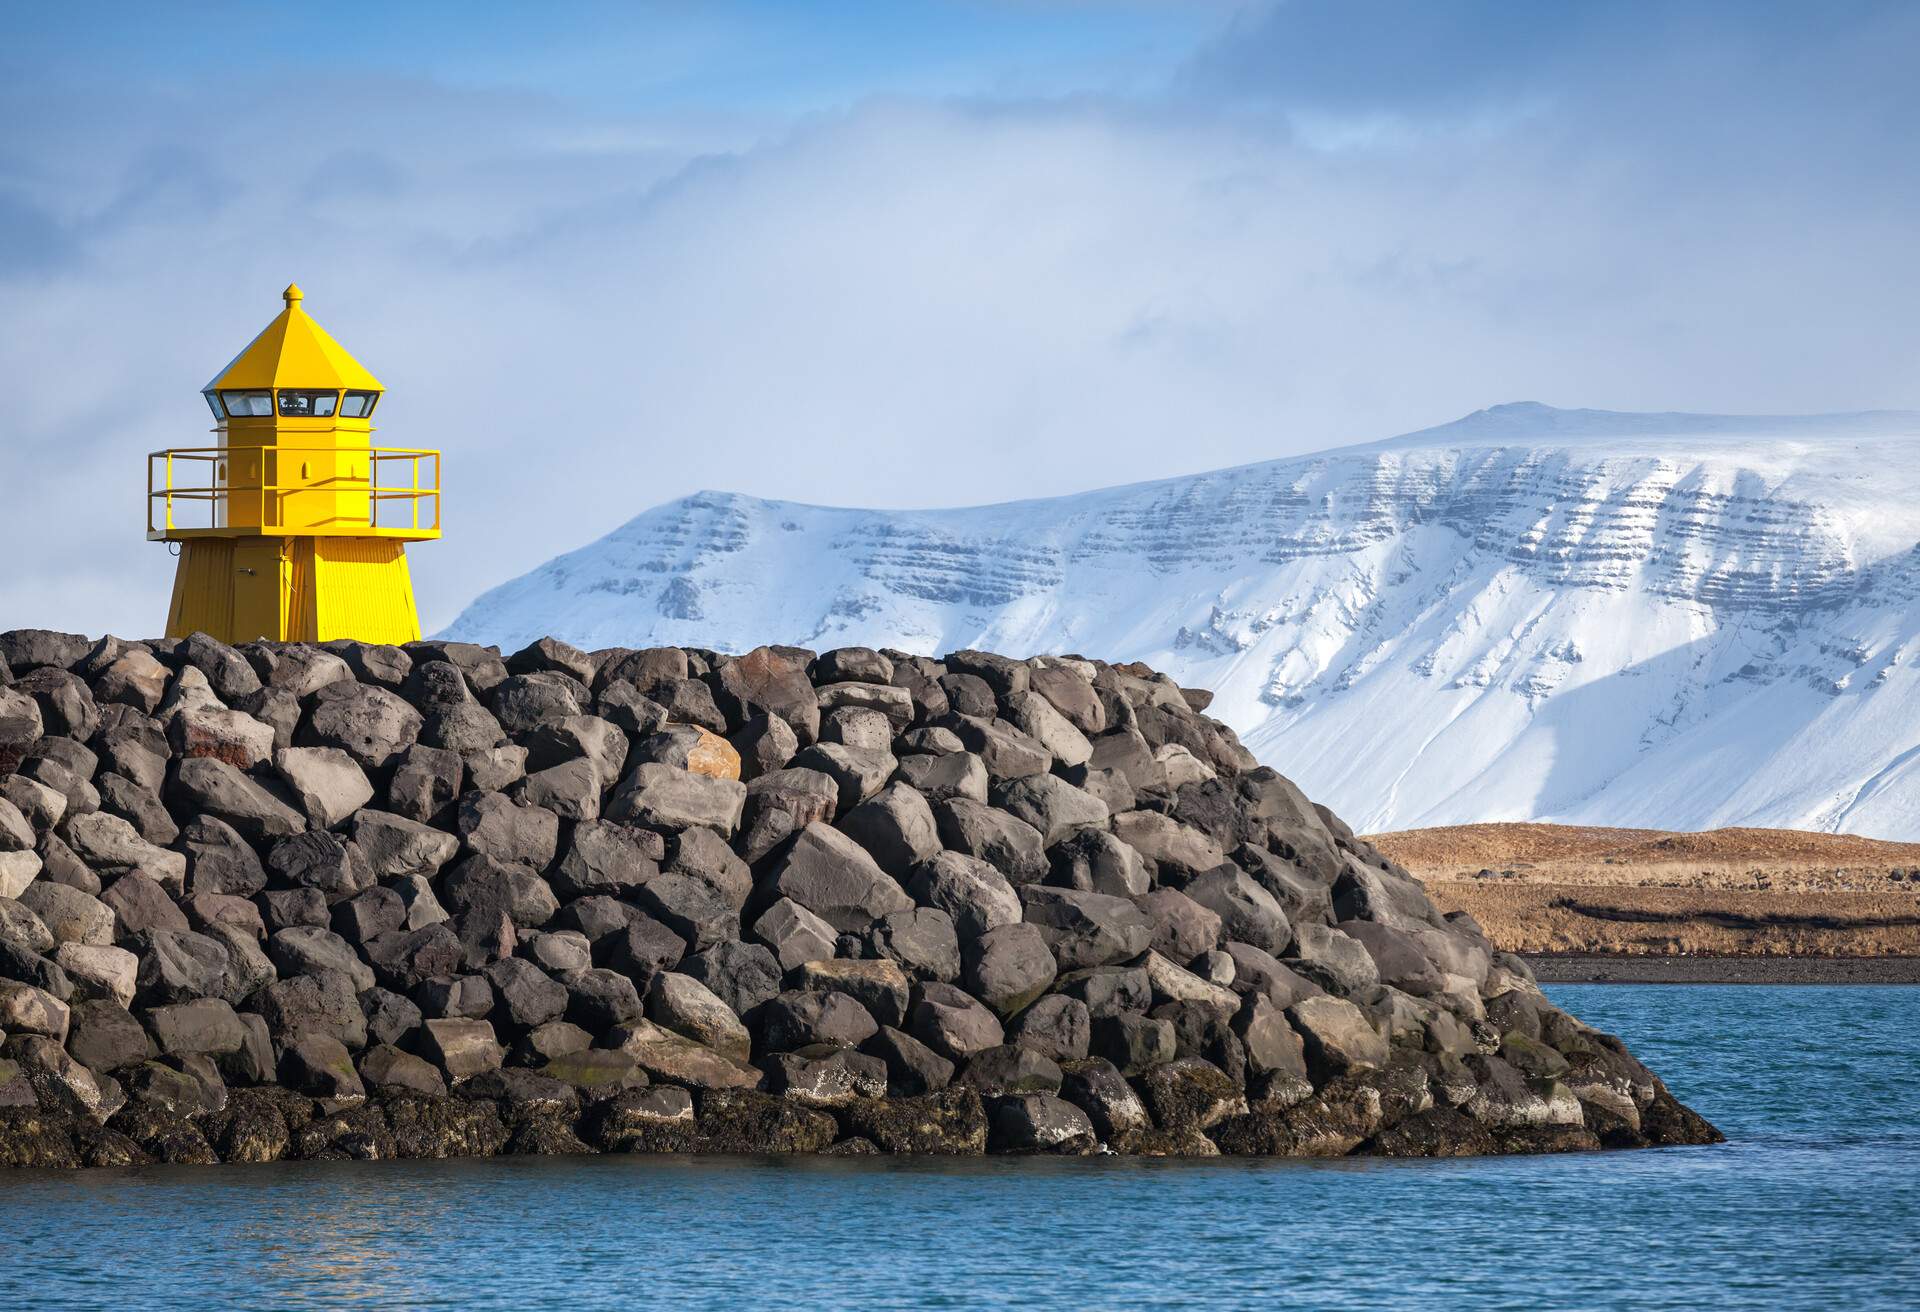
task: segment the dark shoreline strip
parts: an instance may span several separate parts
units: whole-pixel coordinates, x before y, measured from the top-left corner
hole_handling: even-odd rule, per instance
[[[1542,984],[1569,983],[1592,984],[1920,984],[1920,957],[1743,957],[1620,955],[1529,955],[1525,959]]]

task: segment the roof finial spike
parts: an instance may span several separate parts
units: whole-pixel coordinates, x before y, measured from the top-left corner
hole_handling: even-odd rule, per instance
[[[303,299],[303,292],[296,283],[290,283],[283,293],[283,298],[289,309]]]

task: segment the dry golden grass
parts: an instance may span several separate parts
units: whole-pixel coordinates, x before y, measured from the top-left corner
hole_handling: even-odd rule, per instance
[[[1500,947],[1534,953],[1880,956],[1920,956],[1920,845],[1791,830],[1728,829],[1698,833],[1497,822],[1375,835],[1370,841],[1422,879],[1441,909],[1471,912]]]

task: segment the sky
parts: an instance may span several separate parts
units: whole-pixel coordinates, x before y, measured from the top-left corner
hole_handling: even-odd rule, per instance
[[[1920,5],[1897,0],[1608,0],[1566,5],[1494,0],[992,0],[849,3],[469,3],[10,6],[0,65],[0,624],[148,636],[163,628],[173,560],[142,537],[145,452],[211,442],[199,388],[278,312],[284,284],[300,282],[308,311],[387,384],[378,441],[445,449],[446,538],[409,551],[425,628],[444,625],[475,595],[664,501],[705,488],[824,504],[934,507],[1058,494],[1378,439],[1515,399],[1600,408],[1773,413],[1919,407]]]

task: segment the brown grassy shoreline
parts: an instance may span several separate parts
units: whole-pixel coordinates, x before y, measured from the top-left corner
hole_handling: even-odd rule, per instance
[[[1534,959],[1544,978],[1717,982],[1920,982],[1920,845],[1790,830],[1732,829],[1694,833],[1497,822],[1375,835],[1371,841],[1422,879],[1436,905],[1473,914],[1495,943]]]

